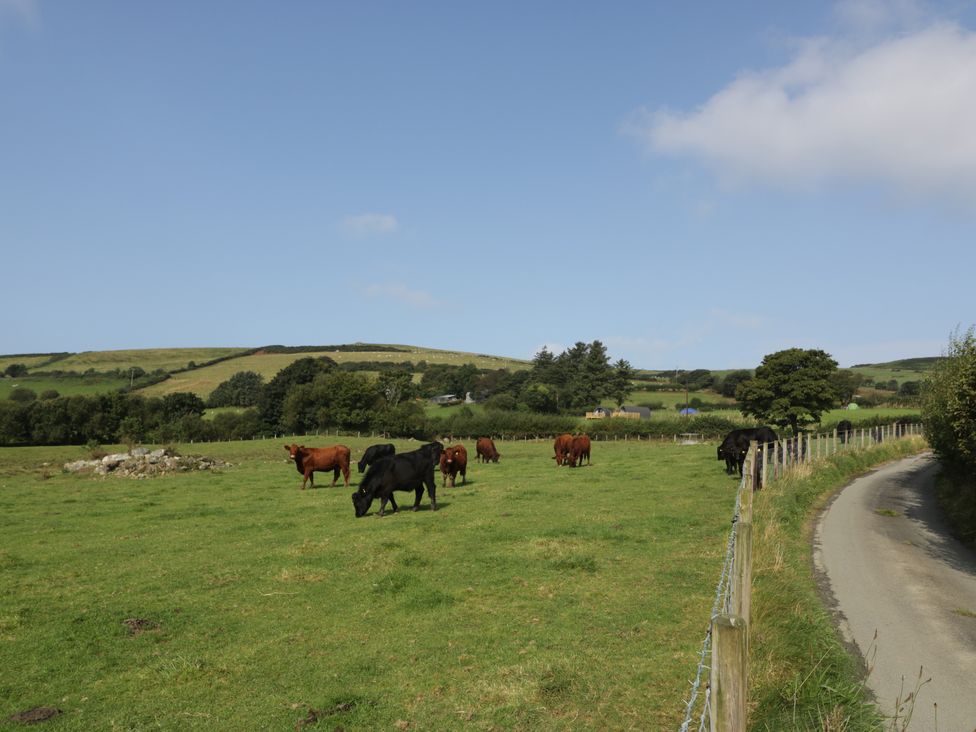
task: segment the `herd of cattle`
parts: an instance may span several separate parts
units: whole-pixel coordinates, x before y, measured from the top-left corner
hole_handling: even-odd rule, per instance
[[[425,487],[433,510],[437,510],[434,466],[439,464],[443,478],[442,487],[449,481],[452,488],[460,474],[462,485],[466,482],[468,456],[466,448],[460,444],[447,447],[436,441],[409,452],[397,454],[394,444],[373,445],[367,448],[357,465],[360,473],[367,471],[352,499],[357,517],[365,516],[375,499],[380,498],[380,516],[384,516],[387,501],[395,513],[398,509],[393,491],[415,491],[414,510],[418,510]],[[343,445],[321,448],[312,448],[294,444],[284,446],[303,478],[302,491],[309,483],[314,489],[314,472],[333,472],[333,488],[342,473],[347,488],[349,484],[350,449]],[[491,438],[481,437],[476,442],[476,461],[498,463],[500,456]]]
[[[460,444],[446,446],[436,441],[424,445],[413,451],[398,454],[393,443],[368,446],[358,464],[359,473],[366,473],[352,499],[357,517],[365,516],[375,499],[380,499],[379,515],[383,517],[388,501],[395,513],[398,507],[393,495],[394,491],[415,491],[414,510],[418,510],[423,493],[426,488],[433,510],[437,510],[436,495],[435,466],[439,465],[443,488],[449,480],[452,488],[460,474],[462,485],[466,483],[468,456],[466,448]],[[284,446],[303,478],[302,491],[309,482],[314,489],[314,472],[333,472],[332,487],[336,485],[341,472],[348,488],[351,450],[343,445],[321,448],[309,448],[293,444]],[[778,442],[779,438],[770,427],[732,429],[717,448],[717,460],[724,460],[727,474],[741,474],[751,441],[757,443],[760,460],[767,444]],[[591,441],[587,435],[562,434],[555,439],[553,457],[557,466],[582,466],[584,460],[590,465]],[[482,436],[475,442],[476,461],[497,463],[500,456],[492,440]],[[854,433],[850,421],[843,421],[836,427],[841,442],[846,443]],[[785,441],[785,449],[794,453],[804,443],[794,439]]]

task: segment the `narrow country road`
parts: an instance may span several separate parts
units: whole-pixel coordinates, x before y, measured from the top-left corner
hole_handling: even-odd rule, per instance
[[[932,679],[921,688],[909,730],[955,732],[976,730],[976,556],[948,535],[931,490],[938,464],[929,454],[892,463],[853,482],[838,495],[820,517],[814,536],[814,561],[822,590],[847,642],[853,643],[872,668],[867,681],[883,713],[892,715],[898,698],[904,699],[915,688],[921,666],[924,679]]]

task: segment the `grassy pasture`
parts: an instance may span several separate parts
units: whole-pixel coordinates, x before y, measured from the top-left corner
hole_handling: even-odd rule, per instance
[[[116,369],[125,369],[138,366],[149,372],[159,369],[167,371],[186,367],[191,360],[200,363],[242,352],[247,349],[240,348],[162,348],[160,349],[140,349],[105,351],[96,351],[77,353],[57,362],[51,368],[65,371],[72,370],[82,372],[90,368],[100,371],[106,371]]]
[[[49,355],[29,356],[16,356],[0,355],[0,372],[4,371],[9,366],[15,364],[23,364],[29,369],[38,365],[46,362],[51,359]]]
[[[103,377],[76,377],[72,378],[36,377],[28,376],[26,377],[0,379],[0,399],[6,399],[15,386],[31,389],[39,396],[43,391],[52,389],[58,391],[61,396],[90,395],[111,392],[128,385],[128,380]]]
[[[326,356],[338,363],[353,362],[398,362],[411,361],[415,364],[422,360],[432,363],[445,363],[455,365],[473,363],[480,368],[502,368],[519,369],[528,367],[527,363],[507,358],[402,346],[403,352],[363,352],[345,351],[282,353],[259,353],[232,359],[210,366],[174,375],[170,379],[143,389],[140,393],[157,396],[178,392],[192,392],[205,399],[221,383],[241,371],[253,371],[262,375],[267,381],[274,377],[279,371],[300,358]],[[374,375],[379,372],[360,372],[369,375]],[[421,377],[415,373],[415,382]]]
[[[467,486],[438,489],[440,511],[433,513],[425,496],[421,511],[355,519],[348,488],[299,491],[300,478],[277,441],[181,446],[233,462],[219,473],[182,474],[142,481],[61,474],[59,464],[85,455],[81,448],[8,448],[0,450],[0,582],[0,729],[11,714],[40,705],[59,706],[65,713],[44,726],[50,730],[108,729],[290,729],[317,709],[324,729],[673,729],[678,726],[724,552],[736,481],[726,476],[714,458],[714,444],[686,447],[644,442],[594,443],[592,467],[555,469],[548,442],[499,442],[500,464],[469,466]],[[357,458],[370,441],[344,438]],[[123,620],[144,619],[143,629],[131,634]],[[400,493],[401,506],[410,507],[413,495]]]

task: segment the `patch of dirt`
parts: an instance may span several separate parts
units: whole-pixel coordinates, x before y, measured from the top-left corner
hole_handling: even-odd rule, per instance
[[[308,713],[304,719],[297,722],[295,726],[295,730],[301,730],[308,726],[316,724],[322,719],[326,717],[351,711],[357,707],[356,702],[342,702],[327,710],[316,710],[309,708]],[[333,732],[343,732],[343,728],[337,726]]]
[[[158,629],[159,625],[155,622],[144,618],[129,618],[122,621],[122,624],[128,628],[130,636],[136,636],[140,635],[144,632]]]
[[[58,715],[63,713],[61,709],[50,707],[38,707],[15,714],[8,717],[8,721],[17,722],[25,724],[32,724],[48,720]]]

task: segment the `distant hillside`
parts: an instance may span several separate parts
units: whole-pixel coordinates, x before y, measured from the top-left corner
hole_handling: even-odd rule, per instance
[[[479,368],[516,370],[530,367],[530,362],[505,357],[394,344],[353,343],[349,344],[294,346],[272,345],[259,348],[197,348],[139,349],[69,353],[0,355],[0,373],[11,364],[22,364],[27,367],[27,375],[16,380],[18,385],[38,391],[52,389],[65,394],[110,392],[127,385],[130,369],[141,369],[148,374],[159,371],[169,374],[167,379],[138,390],[142,394],[157,395],[187,391],[206,398],[215,387],[239,371],[255,371],[269,380],[283,368],[299,358],[327,356],[339,363],[351,362],[384,364],[409,362],[416,367],[417,363],[462,365],[470,362]],[[0,398],[5,398],[15,384],[12,379],[0,379]],[[74,377],[63,372],[75,372]]]

